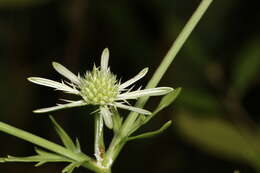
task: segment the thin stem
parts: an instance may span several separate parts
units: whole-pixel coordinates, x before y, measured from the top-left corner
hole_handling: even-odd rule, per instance
[[[184,27],[180,34],[178,36],[176,40],[173,44],[161,63],[148,83],[146,87],[147,88],[152,88],[156,87],[174,59],[194,29],[212,2],[214,0],[202,0],[198,7]],[[137,113],[131,112],[127,118],[125,122],[123,127],[124,131],[128,131],[129,127],[131,127],[138,115]],[[142,97],[136,102],[136,107],[144,107],[149,98],[150,97]]]
[[[120,152],[122,148],[127,141],[127,138],[122,136],[119,132],[118,134],[116,134],[112,140],[110,145],[106,153],[105,154],[104,159],[102,163],[103,166],[107,167],[111,167],[114,162],[116,158]]]
[[[105,148],[103,136],[103,120],[100,114],[101,113],[97,113],[96,115],[95,113],[95,135],[94,148],[95,156],[97,160],[97,162],[101,162],[103,159],[103,155],[105,151]]]
[[[212,2],[212,0],[202,0],[198,7],[189,20],[173,44],[161,63],[155,72],[153,76],[147,85],[146,88],[151,88],[156,87],[159,82],[167,70],[174,59],[193,30],[200,20],[204,13],[205,13],[209,6]],[[131,112],[125,121],[122,127],[121,128],[121,135],[116,135],[113,139],[111,143],[105,156],[105,157],[104,161],[108,160],[113,163],[122,148],[124,146],[126,138],[130,135],[129,132],[130,132],[135,121],[138,116],[138,114],[133,112]],[[149,98],[150,97],[142,97],[137,101],[136,106],[139,107],[143,108]],[[112,163],[109,164],[112,165]]]

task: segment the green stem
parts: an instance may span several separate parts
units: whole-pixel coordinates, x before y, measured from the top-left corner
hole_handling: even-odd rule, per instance
[[[102,163],[103,166],[106,167],[110,167],[111,169],[111,167],[121,150],[127,141],[127,138],[123,136],[119,133],[117,134],[116,134],[112,140],[110,145],[106,153],[105,154],[104,159]]]
[[[103,120],[100,114],[98,113],[96,114],[95,115],[95,133],[94,131],[95,135],[94,148],[95,156],[97,160],[97,162],[101,162],[102,161],[105,150],[105,148],[103,136]]]
[[[147,85],[146,88],[152,88],[156,87],[174,59],[195,27],[198,23],[203,15],[206,11],[213,0],[202,0],[198,7],[189,20],[173,44],[161,63],[155,72],[153,76]],[[125,121],[122,127],[121,128],[121,135],[115,135],[111,143],[105,156],[104,162],[107,162],[109,159],[109,162],[114,162],[114,161],[122,148],[124,146],[126,138],[130,135],[129,132],[130,132],[135,121],[138,116],[138,114],[134,112],[131,112]],[[149,98],[150,97],[142,97],[136,102],[136,107],[140,107],[141,109],[145,105]],[[112,163],[109,164],[112,165]]]
[[[147,88],[152,88],[156,87],[167,70],[178,53],[200,20],[206,11],[213,0],[202,0],[198,7],[184,27],[180,34],[178,36],[176,40],[173,44],[161,63],[148,83],[146,87]],[[127,133],[128,129],[132,126],[136,119],[138,115],[137,113],[133,112],[131,112],[127,118],[122,129]],[[145,105],[149,98],[150,97],[142,97],[137,101],[136,106],[141,108]]]
[[[99,172],[107,170],[108,169],[103,168],[96,164],[96,162],[92,159],[84,154],[80,153],[75,153],[59,145],[49,141],[45,139],[25,131],[14,127],[2,122],[0,122],[0,131],[2,131],[6,133],[17,137],[34,144],[59,154],[76,161],[79,162],[83,162],[83,166],[89,169],[98,172],[99,170]]]

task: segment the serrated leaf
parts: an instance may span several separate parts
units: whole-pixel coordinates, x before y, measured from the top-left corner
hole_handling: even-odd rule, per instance
[[[172,121],[169,121],[167,122],[159,129],[155,131],[149,132],[144,133],[136,136],[130,137],[129,136],[128,141],[134,140],[136,139],[140,139],[153,137],[160,134],[168,128],[172,123]]]
[[[35,167],[37,167],[41,166],[46,163],[48,162],[45,161],[42,161],[38,162],[36,165],[35,163]]]
[[[62,141],[66,148],[71,149],[69,150],[76,151],[77,149],[77,148],[70,137],[69,136],[55,120],[52,116],[49,116],[49,117],[51,120],[53,124],[55,129]]]
[[[74,169],[80,167],[82,163],[78,162],[74,162],[72,163],[71,163],[62,170],[62,173],[72,173]]]
[[[6,158],[0,158],[0,162],[37,162],[39,163],[35,164],[36,167],[40,166],[48,162],[69,162],[73,161],[64,157],[63,156],[48,152],[42,150],[37,148],[35,148],[35,150],[38,155],[23,157],[17,157],[8,155]]]
[[[183,112],[178,115],[176,120],[179,132],[190,142],[196,145],[200,149],[220,157],[243,161],[249,163],[256,168],[259,167],[259,152],[257,143],[257,139],[252,138],[252,137],[249,133],[245,132],[241,134],[239,130],[234,126],[232,124],[228,123],[223,120],[215,118],[210,118],[203,116],[205,118],[200,118],[193,116],[187,112]]]
[[[36,147],[35,148],[35,152],[40,156],[43,158],[58,159],[64,159],[64,156],[58,155],[60,154],[53,153],[40,149]],[[66,160],[68,160],[67,157]]]
[[[46,3],[50,2],[50,0],[0,0],[0,8],[19,8],[30,7],[40,5],[42,5]]]
[[[256,74],[260,72],[260,54],[259,50],[260,38],[255,39],[255,37],[252,41],[251,39],[250,42],[246,44],[246,47],[240,51],[239,52],[239,57],[237,58],[233,69],[232,76],[233,81],[232,85],[232,89],[233,89],[239,94],[243,96],[244,93],[250,84],[250,82],[258,75]]]
[[[38,154],[38,155],[23,157],[7,156],[7,158],[2,158],[0,159],[4,162],[40,162],[35,165],[35,166],[39,166],[45,163],[50,162],[71,162],[71,160],[59,155],[52,153],[47,152],[39,149],[35,149]]]

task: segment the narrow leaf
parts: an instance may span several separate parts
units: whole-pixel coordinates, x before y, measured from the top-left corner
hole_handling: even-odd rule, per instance
[[[55,120],[52,116],[49,116],[49,117],[51,120],[53,124],[55,129],[62,141],[66,148],[67,148],[73,151],[77,150],[77,148],[70,137],[69,136]]]
[[[140,127],[148,121],[147,119],[149,118],[145,115],[140,114],[140,116],[139,114],[135,122],[129,131],[129,134],[132,134],[133,133]]]
[[[163,97],[160,102],[158,106],[152,114],[147,116],[144,122],[142,123],[144,124],[146,123],[158,113],[162,110],[167,107],[177,98],[180,93],[182,89],[181,88],[177,88],[175,89]]]
[[[60,155],[52,153],[36,148],[35,149],[35,150],[38,155],[23,157],[8,156],[5,158],[0,158],[0,162],[38,162],[35,166],[37,167],[42,165],[48,162],[69,162],[73,161],[69,159]]]
[[[73,162],[71,163],[62,170],[62,173],[72,173],[74,169],[80,167],[81,163],[79,162]]]
[[[148,138],[153,137],[160,134],[168,128],[172,123],[172,121],[169,121],[167,122],[159,129],[155,131],[151,132],[143,133],[143,134],[131,137],[128,138],[128,141],[138,139]]]
[[[181,91],[181,88],[178,88],[174,90],[162,98],[160,102],[158,107],[157,108],[155,112],[158,112],[167,107],[177,98]]]
[[[41,166],[46,163],[48,162],[45,161],[42,161],[38,162],[36,165],[35,163],[35,167],[37,167]]]
[[[81,146],[79,141],[77,137],[76,139],[76,152],[79,152],[80,154],[81,150]]]
[[[64,157],[57,155],[52,155],[48,157],[48,156],[35,155],[35,156],[19,157],[11,156],[9,155],[5,158],[1,158],[2,162],[45,162],[43,163],[50,162],[70,162],[72,161]]]

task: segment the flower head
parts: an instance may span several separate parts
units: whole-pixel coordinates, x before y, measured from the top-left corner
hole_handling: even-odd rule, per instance
[[[120,108],[136,112],[140,114],[150,114],[152,113],[144,109],[131,106],[126,100],[135,99],[145,96],[153,96],[164,95],[168,93],[174,89],[167,87],[159,87],[155,88],[132,91],[132,88],[127,88],[147,74],[148,68],[144,69],[135,76],[129,80],[123,83],[121,83],[113,73],[112,74],[108,66],[109,56],[109,51],[107,48],[103,50],[101,57],[101,63],[100,67],[94,66],[92,71],[87,71],[84,76],[76,75],[74,74],[65,67],[57,62],[53,62],[52,64],[55,70],[60,74],[68,79],[69,81],[65,81],[58,82],[51,80],[43,78],[37,77],[31,77],[27,79],[34,83],[54,88],[57,90],[60,90],[66,93],[77,95],[81,97],[81,100],[73,101],[63,100],[67,102],[64,104],[57,104],[56,106],[34,110],[35,113],[43,113],[74,107],[89,105],[95,105],[99,106],[99,110],[104,119],[107,126],[111,129],[112,123],[111,118],[106,118],[112,115],[110,111],[112,107],[116,108]]]

